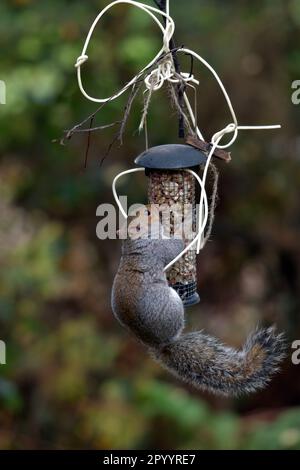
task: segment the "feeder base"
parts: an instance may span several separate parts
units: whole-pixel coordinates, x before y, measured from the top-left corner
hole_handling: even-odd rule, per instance
[[[180,297],[182,301],[184,306],[186,307],[194,305],[200,302],[200,297],[196,290],[197,288],[196,282],[191,282],[187,284],[177,283],[173,284],[169,284],[178,294]]]
[[[183,301],[184,306],[187,307],[198,304],[200,301],[200,297],[198,293],[196,291],[192,296],[184,300]]]

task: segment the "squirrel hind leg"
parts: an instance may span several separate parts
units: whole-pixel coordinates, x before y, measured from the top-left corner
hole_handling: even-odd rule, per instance
[[[140,300],[138,312],[134,318],[134,322],[131,322],[130,328],[142,342],[151,347],[161,347],[178,337],[181,333],[184,327],[184,309],[181,299],[175,291],[169,287],[165,286],[159,288],[155,287],[150,287],[145,294],[144,298]]]

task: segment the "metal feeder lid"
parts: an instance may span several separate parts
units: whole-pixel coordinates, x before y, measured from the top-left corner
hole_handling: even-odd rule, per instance
[[[153,169],[168,170],[188,168],[195,167],[205,163],[208,157],[201,151],[189,145],[177,144],[168,144],[153,147],[145,151],[136,158],[134,162],[139,166],[148,169]]]

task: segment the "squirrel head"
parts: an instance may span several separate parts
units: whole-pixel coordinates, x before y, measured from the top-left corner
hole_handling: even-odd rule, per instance
[[[174,204],[173,206],[169,206],[154,204],[136,206],[136,207],[130,211],[127,220],[117,233],[117,237],[124,240],[127,239],[135,240],[142,239],[153,239],[180,238],[188,240],[194,238],[193,227],[193,214],[192,209],[189,211],[185,211],[183,217],[183,206],[179,204]]]
[[[160,216],[159,209],[154,205],[144,205],[129,214],[128,217],[124,225],[117,232],[118,238],[123,239],[127,239],[135,240],[139,239],[162,238],[162,236],[163,228],[160,221]]]
[[[126,222],[119,232],[119,238],[123,238],[123,244],[122,251],[123,255],[138,255],[142,257],[143,263],[139,261],[139,268],[146,271],[153,267],[156,271],[161,263],[161,268],[170,262],[175,256],[181,252],[184,247],[184,240],[165,235],[164,228],[166,232],[167,225],[162,224],[163,217],[161,213],[162,208],[158,205],[153,205],[141,206],[135,211],[133,216],[130,212]],[[151,240],[151,247],[149,250],[149,240]]]

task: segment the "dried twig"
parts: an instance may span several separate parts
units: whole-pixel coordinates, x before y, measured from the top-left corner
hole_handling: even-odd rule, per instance
[[[139,84],[134,84],[131,90],[127,103],[125,107],[125,110],[123,118],[120,122],[121,123],[118,135],[118,140],[120,141],[120,145],[123,145],[123,137],[125,129],[130,113],[132,106],[133,103],[140,90],[142,82],[137,83]]]
[[[52,140],[54,142],[58,142],[62,145],[65,145],[67,140],[70,140],[74,134],[82,132],[89,132],[106,129],[120,123],[119,139],[122,144],[122,140],[125,128],[131,109],[134,100],[139,92],[140,86],[144,81],[145,76],[158,64],[168,55],[174,53],[179,48],[175,48],[169,51],[162,54],[152,66],[147,68],[137,76],[135,81],[132,86],[130,95],[127,104],[125,108],[125,112],[122,120],[111,123],[105,125],[92,128],[83,128],[83,126],[96,117],[96,116],[105,106],[111,102],[112,98],[101,104],[95,111],[85,118],[81,122],[76,124],[70,129],[64,131],[64,135],[59,139]]]
[[[114,126],[120,123],[122,121],[115,121],[115,122],[105,125],[96,127],[81,129],[74,130],[74,133],[81,133],[92,132],[102,130],[113,127]],[[91,120],[93,119],[92,117]]]
[[[183,126],[187,129],[188,133],[192,135],[194,134],[194,130],[192,129],[190,121],[188,117],[183,108],[178,96],[177,90],[177,86],[175,86],[172,84],[170,84],[169,89],[171,101],[172,106],[176,108],[177,112],[181,117],[183,124]]]
[[[180,75],[181,69],[180,64],[178,59],[177,50],[174,38],[172,38],[169,45],[173,60],[175,70],[178,75]],[[186,85],[183,81],[176,86],[177,100],[179,104],[179,109],[183,109],[184,97],[184,93]],[[184,130],[185,124],[184,115],[179,111],[179,127],[178,132],[179,138],[184,138]],[[161,11],[166,12],[166,0],[154,0],[154,2],[158,7]],[[166,17],[165,20],[166,23]]]
[[[202,151],[207,154],[210,152],[212,145],[211,143],[206,143],[208,142],[203,141],[194,135],[188,135],[186,139],[186,143]],[[231,161],[231,152],[228,152],[223,149],[217,148],[214,151],[214,152],[213,156],[218,158],[228,163]]]
[[[93,123],[94,117],[92,117],[90,121],[90,128],[88,134],[87,146],[86,151],[84,164],[84,168],[88,167],[87,166],[88,155],[89,151],[91,135],[91,128]]]
[[[218,187],[219,173],[216,167],[213,163],[210,163],[210,169],[212,170],[213,180],[213,185],[211,199],[209,211],[209,218],[208,225],[203,242],[203,248],[211,236],[212,228],[214,223],[215,215],[215,209],[217,204],[218,198]]]

